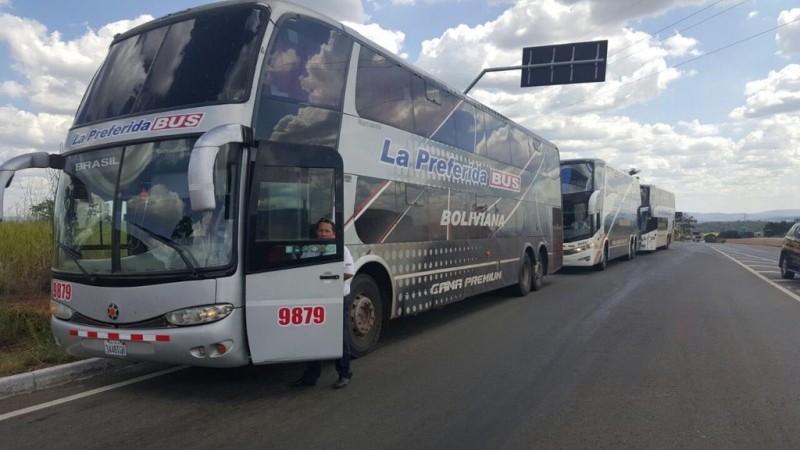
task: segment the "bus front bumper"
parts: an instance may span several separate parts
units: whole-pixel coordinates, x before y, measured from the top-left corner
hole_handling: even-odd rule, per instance
[[[563,255],[563,266],[572,267],[589,267],[599,263],[599,260],[601,253],[591,248],[580,251],[576,251],[575,249],[569,249],[565,247]]]
[[[213,323],[187,327],[147,329],[107,328],[92,327],[75,324],[51,316],[52,331],[57,344],[61,346],[70,354],[81,357],[113,358],[131,361],[146,361],[172,364],[211,367],[234,367],[249,364],[249,356],[244,328],[244,310],[238,307],[228,317]]]

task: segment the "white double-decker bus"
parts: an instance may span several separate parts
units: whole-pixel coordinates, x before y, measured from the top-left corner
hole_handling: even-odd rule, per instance
[[[675,197],[673,193],[652,185],[641,185],[641,204],[639,216],[640,235],[640,251],[654,251],[660,248],[668,249],[674,234],[675,204]]]
[[[564,222],[564,266],[591,266],[598,270],[605,270],[609,260],[621,257],[633,259],[639,247],[638,212],[640,205],[640,189],[638,179],[608,165],[601,159],[575,159],[561,161],[561,179]]]
[[[41,153],[16,157],[0,166],[0,189],[4,189],[16,169],[50,166],[62,170],[56,196],[55,243],[51,304],[53,332],[58,343],[71,354],[218,367],[340,357],[343,318],[355,355],[373,350],[384,324],[390,319],[417,314],[484,292],[510,286],[521,296],[543,285],[543,276],[561,267],[561,207],[558,151],[554,145],[428,76],[336,22],[307,9],[279,1],[228,1],[188,10],[149,22],[116,37],[85,95],[60,155]],[[354,256],[356,272],[351,288],[353,308],[343,313],[343,244]],[[336,242],[316,240],[312,229],[321,216],[336,221]]]

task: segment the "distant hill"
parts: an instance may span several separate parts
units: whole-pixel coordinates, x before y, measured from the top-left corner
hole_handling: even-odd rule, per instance
[[[800,218],[800,209],[787,209],[785,210],[774,210],[751,214],[739,213],[703,213],[689,212],[688,214],[692,216],[699,222],[733,222],[746,220],[751,221],[793,221]]]

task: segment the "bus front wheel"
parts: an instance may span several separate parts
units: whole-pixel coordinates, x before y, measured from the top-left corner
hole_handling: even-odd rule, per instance
[[[351,354],[355,357],[363,356],[371,352],[377,344],[382,328],[382,300],[379,288],[373,278],[365,274],[359,274],[354,277],[351,283],[351,290],[352,304],[349,316],[350,324],[347,328],[349,336]]]
[[[604,245],[603,249],[600,262],[594,266],[595,270],[599,271],[603,271],[607,268],[608,260],[608,247]]]

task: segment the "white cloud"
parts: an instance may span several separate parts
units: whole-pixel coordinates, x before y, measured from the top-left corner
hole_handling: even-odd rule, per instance
[[[26,83],[23,87],[29,94],[29,99],[33,106],[42,111],[72,115],[81,99],[86,86],[107,53],[108,47],[114,35],[153,18],[149,16],[142,16],[134,20],[118,21],[105,26],[97,31],[87,29],[85,35],[73,40],[65,41],[59,32],[48,33],[45,27],[38,22],[3,13],[0,17],[0,42],[7,44],[12,62],[11,67],[26,79]],[[12,95],[21,91],[20,87],[11,85],[11,89],[3,89],[3,93],[7,92]]]
[[[708,0],[648,0],[642,1],[620,0],[561,0],[561,3],[568,5],[579,5],[587,4],[591,8],[594,22],[607,24],[618,27],[623,24],[636,20],[647,17],[659,16],[672,9],[689,6],[701,5],[708,2]]]
[[[745,105],[735,108],[728,117],[738,120],[749,118],[759,118],[784,113],[795,113],[800,111],[800,64],[789,64],[779,71],[770,71],[766,78],[747,83],[745,90],[746,99]]]
[[[72,116],[43,113],[36,114],[18,109],[12,106],[0,107],[0,141],[13,153],[14,149],[29,148],[35,148],[41,151],[56,151],[66,135],[68,129],[72,122]],[[11,154],[0,152],[0,161],[3,161],[16,154]]]
[[[56,115],[44,113],[35,114],[9,106],[0,107],[0,161],[5,161],[16,156],[37,151],[57,152],[72,121],[72,116]],[[4,215],[21,216],[27,214],[31,206],[38,203],[52,194],[50,190],[50,175],[43,169],[17,171],[13,182],[6,191],[3,203]]]
[[[679,33],[676,34],[664,40],[664,44],[668,51],[669,56],[674,57],[679,57],[688,55],[693,56],[698,56],[703,53],[697,49],[699,43],[696,39],[683,36]]]
[[[345,22],[345,24],[372,41],[383,47],[389,51],[406,59],[407,54],[401,52],[404,44],[405,34],[400,31],[387,30],[376,24],[361,24],[350,22]]]
[[[793,8],[795,9],[781,11],[777,21],[779,25],[787,24],[794,21],[794,22],[779,29],[776,34],[776,42],[780,49],[778,53],[783,56],[789,56],[800,52],[800,19],[800,8]]]
[[[757,11],[752,11],[748,13],[747,20],[752,19],[758,16],[759,14],[759,12]]]
[[[680,121],[677,124],[681,127],[685,128],[691,134],[697,136],[712,136],[717,135],[721,132],[717,125],[709,124],[702,124],[696,119],[690,122]]]
[[[365,12],[361,0],[339,0],[335,1],[327,0],[295,0],[293,2],[326,15],[336,20],[346,22],[364,23],[368,18],[368,16]]]
[[[21,84],[15,81],[5,81],[0,84],[0,96],[4,97],[15,98],[20,98],[27,94],[27,89]]]

